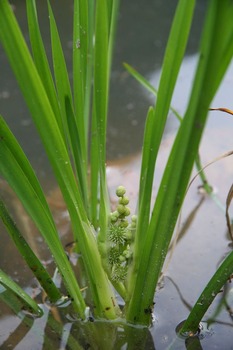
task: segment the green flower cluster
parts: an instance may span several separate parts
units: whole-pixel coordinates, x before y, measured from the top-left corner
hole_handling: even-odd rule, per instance
[[[117,282],[122,282],[126,279],[128,267],[132,259],[132,255],[131,244],[133,240],[136,227],[137,218],[136,215],[132,215],[130,224],[127,218],[130,214],[130,209],[127,205],[129,204],[129,198],[125,194],[126,190],[123,186],[119,186],[116,191],[117,198],[119,196],[118,204],[115,211],[110,214],[110,221],[108,233],[108,261],[110,266],[111,272],[111,279]]]

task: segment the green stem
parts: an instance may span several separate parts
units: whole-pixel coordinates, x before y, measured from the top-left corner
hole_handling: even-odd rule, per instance
[[[200,157],[199,153],[198,153],[195,159],[195,164],[198,171],[198,175],[200,176],[202,183],[202,185],[205,191],[210,195],[213,193],[213,189],[211,185],[209,184],[206,176],[202,166],[201,163]]]
[[[181,329],[180,332],[181,335],[187,335],[191,333],[195,333],[198,331],[199,325],[209,307],[224,285],[229,279],[229,278],[233,272],[233,252],[231,252],[224,260],[220,266],[210,280],[198,299],[191,311],[187,319]]]
[[[47,294],[51,302],[55,302],[62,297],[60,292],[55,285],[52,279],[39,260],[29,246],[13,221],[8,212],[1,199],[0,200],[0,216],[10,235],[16,246],[18,250],[29,267],[30,268],[42,287]]]

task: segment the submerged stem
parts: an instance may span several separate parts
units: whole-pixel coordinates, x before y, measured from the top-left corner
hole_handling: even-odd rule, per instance
[[[221,289],[228,280],[233,272],[233,252],[231,252],[225,259],[222,263],[205,288],[198,299],[191,311],[187,319],[181,329],[180,332],[181,335],[186,335],[190,333],[197,333],[199,325],[206,312]]]

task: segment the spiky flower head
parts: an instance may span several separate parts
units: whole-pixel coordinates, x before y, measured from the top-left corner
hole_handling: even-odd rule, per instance
[[[108,238],[110,242],[120,245],[123,245],[125,242],[125,234],[126,230],[125,227],[122,227],[119,225],[110,224],[108,235]]]
[[[125,266],[119,265],[115,265],[112,272],[112,276],[111,276],[113,281],[120,282],[124,282],[125,278],[126,280],[127,272],[127,268]]]
[[[108,257],[108,261],[111,266],[115,264],[119,264],[119,260],[120,254],[118,250],[114,247],[111,247],[109,250]]]

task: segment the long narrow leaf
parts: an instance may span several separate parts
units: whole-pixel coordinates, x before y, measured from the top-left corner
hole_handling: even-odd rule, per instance
[[[180,334],[188,336],[190,334],[194,334],[198,331],[199,325],[209,307],[224,285],[229,279],[233,272],[233,252],[231,252],[224,260],[220,266],[210,280],[202,292],[191,311],[187,319],[180,330]]]
[[[79,187],[82,194],[83,202],[88,214],[89,214],[88,194],[86,164],[84,158],[83,158],[81,142],[77,126],[73,109],[68,98],[66,98],[66,105],[67,125],[69,134],[71,142],[71,145],[70,145],[73,158],[76,171],[77,178]]]
[[[0,174],[7,180],[22,202],[25,208],[35,223],[48,245],[53,255],[60,272],[63,276],[67,288],[74,301],[75,305],[82,318],[84,316],[85,304],[76,280],[66,255],[60,241],[56,228],[49,210],[44,204],[45,199],[41,201],[43,194],[39,186],[38,180],[35,175],[33,179],[27,177],[27,168],[29,166],[25,156],[13,136],[7,128],[2,117],[1,119],[0,129],[2,134],[7,135],[6,139],[1,139],[0,144]],[[15,158],[14,148],[17,148],[17,158]]]
[[[89,39],[89,25],[88,10],[89,2],[81,0],[82,1],[75,0],[74,3],[73,33],[73,76],[74,98],[74,104],[76,116],[77,125],[79,129],[79,133],[82,138],[81,141],[82,148],[85,154],[86,159],[87,157],[87,152],[88,120],[88,116],[84,114],[85,97],[87,85],[87,69],[90,64],[88,55]]]
[[[67,205],[70,214],[73,232],[76,240],[78,240],[80,249],[82,253],[85,266],[89,279],[97,314],[103,316],[103,314],[108,318],[115,318],[116,314],[119,310],[114,301],[114,295],[110,287],[106,276],[103,270],[93,231],[88,221],[81,194],[76,181],[64,141],[61,134],[52,109],[47,96],[32,60],[15,18],[7,1],[4,0],[0,2],[0,20],[1,26],[0,39],[6,52],[22,91],[47,152],[50,161]],[[78,304],[77,296],[74,296],[74,302]],[[7,176],[11,176],[10,171],[7,171]],[[14,164],[12,163],[12,171]],[[70,293],[73,297],[74,293]],[[83,311],[83,303],[81,307]],[[72,283],[77,286],[75,282]]]
[[[90,143],[91,145],[90,147],[91,159],[90,165],[91,163],[90,185],[90,210],[91,216],[90,214],[92,224],[95,228],[99,227],[99,176],[100,178],[99,169],[100,164],[99,157],[98,141],[97,128],[97,123],[95,115],[95,111],[93,111],[92,121],[91,134],[91,139]]]
[[[65,138],[64,131],[64,127],[58,102],[57,95],[54,84],[51,72],[45,50],[41,35],[38,21],[36,5],[35,0],[27,0],[26,5],[27,3],[27,15],[30,39],[34,61],[38,72],[42,81],[55,115],[61,133]]]
[[[69,80],[68,73],[62,48],[54,16],[49,1],[48,2],[52,48],[53,64],[55,78],[58,97],[59,102],[61,107],[61,110],[67,143],[71,146],[73,157],[75,157],[74,152],[81,152],[82,161],[77,164],[76,162],[74,163],[76,167],[76,173],[81,176],[78,177],[80,191],[82,195],[83,202],[87,207],[87,154],[86,145],[84,141],[85,140],[84,121],[84,117],[81,111],[77,121],[76,118],[73,118],[74,114],[73,99]],[[73,132],[69,133],[70,130],[69,125],[70,123],[69,118],[71,118],[71,124],[74,120],[76,124],[75,130],[78,134]],[[77,137],[79,140],[79,145],[78,143],[79,150],[76,149],[77,145]],[[82,94],[82,90],[78,93]]]
[[[126,63],[124,63],[124,68],[137,80],[147,91],[151,93],[156,97],[158,92],[149,82],[148,80],[143,77],[140,73],[136,71],[133,67]]]
[[[30,268],[44,290],[47,294],[51,302],[55,302],[62,297],[60,292],[55,285],[52,279],[40,261],[36,256],[18,229],[16,225],[10,216],[8,212],[1,199],[0,200],[0,216],[9,233],[17,248],[17,249],[27,264],[29,268]]]
[[[141,176],[139,196],[139,202],[137,232],[135,239],[135,253],[136,259],[134,259],[132,273],[129,282],[129,296],[130,304],[133,305],[133,309],[129,308],[130,319],[134,318],[135,308],[143,310],[138,303],[141,298],[140,293],[135,291],[136,285],[136,279],[138,282],[137,272],[140,265],[146,267],[144,261],[140,261],[140,256],[144,258],[143,250],[144,252],[144,243],[147,237],[147,231],[149,223],[150,209],[155,164],[168,113],[171,102],[173,92],[178,74],[182,61],[186,46],[194,9],[195,1],[180,0],[177,7],[166,49],[156,103],[154,111],[154,115],[151,124],[152,131],[150,133],[150,138],[148,146],[150,153],[148,159],[148,164],[144,168],[144,177]],[[140,280],[141,285],[147,286]],[[132,298],[133,292],[136,295]],[[147,253],[149,258],[150,253]],[[143,278],[145,277],[145,270]]]
[[[75,181],[66,148],[55,118],[52,108],[37,71],[34,65],[23,37],[15,18],[6,0],[0,2],[0,10],[1,25],[0,38],[6,52],[29,108],[34,121],[40,134],[61,188],[65,198],[67,200],[71,203],[68,198],[72,197],[72,192],[71,187],[75,188]],[[81,209],[81,202],[79,206]]]
[[[155,106],[153,127],[153,134],[150,141],[151,145],[151,151],[150,158],[148,165],[147,173],[140,185],[139,200],[139,210],[138,233],[136,240],[141,241],[145,237],[144,233],[147,229],[149,221],[151,196],[152,187],[154,176],[154,172],[155,164],[168,114],[171,103],[172,96],[179,71],[185,51],[194,10],[195,2],[194,0],[187,1],[185,0],[180,0],[178,4],[169,37],[166,49],[159,86],[158,93]],[[137,246],[141,246],[142,242]]]
[[[109,5],[110,10],[109,19],[109,42],[108,53],[108,57],[109,67],[108,65],[109,71],[109,77],[110,75],[111,69],[112,59],[114,48],[115,39],[117,23],[118,15],[119,11],[120,0],[112,0],[111,9]]]
[[[50,23],[50,28],[52,48],[53,67],[54,71],[56,86],[59,101],[61,109],[64,127],[67,132],[66,107],[66,99],[69,99],[71,106],[73,106],[73,101],[70,84],[66,65],[64,55],[62,48],[58,31],[53,13],[50,3],[48,2],[49,17]],[[68,137],[68,134],[65,135]]]
[[[147,305],[151,305],[153,298],[153,291],[159,278],[161,270],[167,251],[171,237],[184,196],[191,172],[193,164],[206,120],[209,106],[222,77],[227,68],[227,62],[222,70],[222,76],[214,74],[214,70],[217,70],[219,65],[222,64],[221,59],[228,43],[219,33],[223,31],[218,25],[219,22],[223,23],[227,12],[230,10],[233,16],[233,6],[228,2],[224,2],[216,0],[209,3],[209,7],[202,38],[200,58],[188,107],[180,127],[167,164],[153,210],[150,224],[144,247],[148,255],[148,259],[144,260],[140,266],[137,275],[137,282],[135,286],[132,306],[129,310],[129,317],[131,321],[139,318],[141,321],[148,322],[148,316],[143,311]],[[217,45],[216,38],[222,41],[220,46],[222,50],[213,60],[213,55]],[[232,48],[228,47],[229,51],[228,56],[232,56],[233,52]],[[226,23],[227,27],[233,32],[233,26]],[[140,306],[142,311],[137,312]]]
[[[108,64],[109,66],[108,53],[108,40],[109,38],[108,25],[109,27],[108,18],[107,0],[97,0],[96,6],[95,41],[95,52],[94,75],[94,116],[96,119],[96,126],[99,156],[99,162],[100,196],[100,232],[98,236],[98,240],[99,244],[105,244],[107,227],[107,216],[110,210],[107,206],[108,201],[108,197],[106,189],[106,137],[108,97],[108,81],[109,71]]]
[[[43,315],[43,311],[42,310],[32,298],[19,286],[11,279],[0,269],[0,284],[1,284],[12,292],[20,299],[24,306],[27,311],[34,313],[38,316],[42,316]]]
[[[148,92],[153,94],[155,98],[156,96],[157,98],[158,90],[152,86],[148,80],[143,77],[140,73],[136,71],[133,67],[126,63],[124,63],[124,66],[129,73],[145,88]],[[179,121],[183,120],[182,119],[182,118],[175,108],[174,109],[171,105],[170,108],[170,109],[172,113],[176,116]]]
[[[70,128],[71,124],[69,120],[70,116],[67,116],[70,135],[73,152],[73,157],[75,161],[75,167],[79,177],[79,181],[82,192],[83,198],[89,218],[90,216],[88,201],[88,181],[87,177],[88,157],[88,145],[89,109],[85,109],[86,104],[90,105],[90,88],[91,83],[87,78],[91,63],[90,58],[88,54],[88,50],[90,46],[90,39],[93,35],[88,32],[93,30],[89,25],[91,21],[88,15],[89,13],[89,1],[79,1],[75,0],[74,3],[73,30],[73,88],[74,102],[72,122],[76,126],[73,126],[76,131],[76,135]],[[76,139],[78,138],[79,142],[79,150],[75,149],[77,145]],[[78,163],[76,153],[80,154],[79,161]]]

